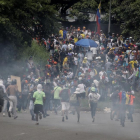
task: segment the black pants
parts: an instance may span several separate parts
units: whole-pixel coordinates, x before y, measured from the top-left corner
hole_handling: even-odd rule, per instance
[[[22,98],[22,109],[25,110],[27,109],[28,99],[28,97],[27,99],[28,95],[24,95],[23,93]]]
[[[18,99],[18,104],[17,105],[18,111],[21,111],[22,105],[22,100]]]
[[[91,102],[90,101],[91,113],[91,114],[92,119],[95,115],[97,106],[97,103]]]
[[[55,99],[53,100],[54,104],[54,110],[57,115],[57,110],[60,105],[60,99]]]

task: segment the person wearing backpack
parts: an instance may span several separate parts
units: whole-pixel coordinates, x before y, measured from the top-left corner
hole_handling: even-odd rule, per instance
[[[76,111],[77,113],[77,121],[79,124],[80,118],[80,96],[81,98],[80,92],[80,88],[76,88],[75,92],[70,96],[70,104],[72,108],[73,106]]]
[[[95,120],[95,116],[97,105],[97,103],[100,98],[100,94],[96,93],[96,90],[94,86],[93,88],[92,86],[91,91],[88,96],[90,106],[91,110],[91,114],[93,121],[92,122],[96,121]]]
[[[62,122],[64,122],[64,115],[66,115],[66,120],[68,120],[68,111],[70,107],[69,101],[70,97],[70,89],[67,88],[69,87],[65,85],[65,86],[62,90],[59,95],[61,99],[62,111]]]

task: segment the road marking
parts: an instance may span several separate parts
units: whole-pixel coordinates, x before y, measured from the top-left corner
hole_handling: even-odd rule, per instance
[[[25,133],[21,133],[15,136],[20,136],[25,135]]]

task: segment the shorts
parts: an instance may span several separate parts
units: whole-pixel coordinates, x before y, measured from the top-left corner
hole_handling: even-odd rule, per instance
[[[83,93],[77,94],[76,93],[77,98],[85,98],[85,94],[86,94],[84,91]]]
[[[62,110],[69,110],[70,106],[69,102],[61,102],[62,108]]]
[[[34,113],[37,114],[40,112],[44,113],[43,112],[43,105],[39,104],[35,104],[34,109]]]

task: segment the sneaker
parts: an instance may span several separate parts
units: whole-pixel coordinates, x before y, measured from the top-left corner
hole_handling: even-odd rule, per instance
[[[16,119],[19,117],[17,116],[15,117],[13,118]]]
[[[46,114],[46,116],[51,116],[48,114]]]
[[[37,123],[36,121],[36,125],[39,125],[38,121]]]
[[[8,116],[11,117],[11,113],[12,112],[8,111]]]
[[[42,114],[43,113],[39,112],[39,118],[42,119]]]
[[[3,113],[3,117],[5,117],[5,113]]]
[[[62,122],[64,122],[64,117],[62,117]]]
[[[68,120],[68,116],[66,116],[66,120]]]

